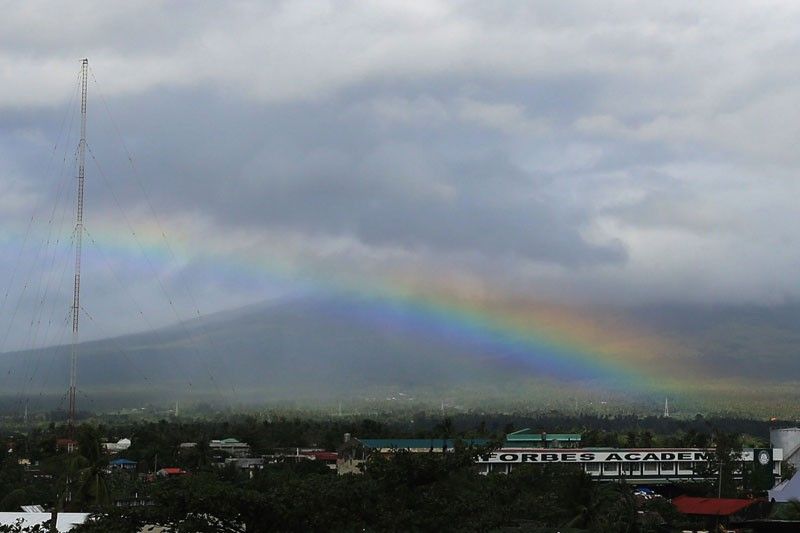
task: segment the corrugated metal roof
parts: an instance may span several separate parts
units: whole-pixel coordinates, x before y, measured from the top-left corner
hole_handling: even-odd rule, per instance
[[[305,456],[313,457],[317,460],[323,460],[333,461],[337,460],[338,456],[337,452],[321,451],[313,451],[311,452],[305,452],[300,455],[307,455]]]
[[[51,519],[51,514],[46,512],[42,513],[35,512],[31,513],[21,512],[0,512],[0,525],[13,525],[21,519],[23,527],[30,527],[44,522]],[[90,513],[58,513],[56,527],[59,533],[64,533],[73,529],[75,525],[84,524]]]
[[[560,441],[564,442],[573,441],[581,441],[581,434],[555,433],[546,433],[533,431],[529,428],[525,428],[508,434],[505,439],[508,441],[526,441],[531,440],[542,441],[543,437],[547,442],[556,441]]]
[[[760,501],[761,500],[719,498],[706,498],[683,496],[679,496],[672,500],[673,505],[683,514],[710,516],[729,516],[738,512]]]
[[[443,439],[439,438],[423,439],[404,439],[357,439],[366,447],[376,449],[429,449],[440,450],[445,446],[451,450],[459,439]],[[460,441],[467,445],[479,446],[486,445],[489,441],[486,439],[464,439]]]
[[[167,467],[159,470],[156,474],[167,475],[178,475],[187,474],[186,471],[178,467]]]

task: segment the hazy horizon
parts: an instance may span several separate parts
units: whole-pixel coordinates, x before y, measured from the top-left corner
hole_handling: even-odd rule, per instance
[[[187,328],[199,317],[306,298],[329,302],[323,314],[275,319],[309,335],[333,316],[351,336],[337,358],[359,352],[357,340],[368,337],[372,351],[419,356],[420,371],[441,351],[485,366],[499,363],[531,376],[630,383],[645,390],[690,390],[698,382],[791,383],[800,373],[793,362],[800,345],[800,284],[795,280],[800,248],[796,139],[800,78],[794,76],[800,6],[788,2],[645,5],[627,1],[507,4],[431,0],[423,2],[232,2],[221,5],[112,5],[89,2],[61,6],[35,1],[5,6],[0,28],[0,251],[0,354],[68,344],[72,273],[71,244],[79,59],[90,59],[81,340],[100,341],[134,333]],[[258,327],[254,325],[246,354],[255,358]],[[325,358],[324,346],[295,357]],[[275,344],[264,358],[280,356]],[[235,338],[226,329],[217,342]]]

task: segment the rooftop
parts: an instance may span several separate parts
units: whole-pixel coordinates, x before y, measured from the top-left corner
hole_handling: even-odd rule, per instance
[[[235,445],[242,445],[246,446],[248,444],[238,441],[237,439],[233,438],[228,438],[219,440],[215,439],[210,441],[210,444],[214,444]]]
[[[488,439],[443,439],[439,438],[419,439],[358,439],[366,448],[383,449],[440,449],[446,446],[449,450],[454,447],[456,442],[460,441],[467,445],[480,446],[488,444]]]
[[[672,502],[679,512],[683,514],[710,516],[729,516],[735,514],[748,507],[760,501],[761,500],[743,499],[717,498],[706,498],[698,497],[680,496],[673,499]]]
[[[581,434],[559,433],[554,433],[538,432],[534,431],[529,428],[525,428],[508,434],[505,439],[510,442],[521,441],[540,441],[544,440],[549,442],[556,441],[566,442],[573,441],[581,441]]]

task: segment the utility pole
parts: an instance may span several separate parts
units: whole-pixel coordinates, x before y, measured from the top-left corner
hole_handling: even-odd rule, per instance
[[[670,417],[669,410],[668,397],[666,397],[665,400],[663,417],[665,418],[669,418]]]
[[[78,165],[76,207],[75,240],[75,262],[72,310],[72,339],[70,359],[70,382],[68,394],[68,423],[71,433],[74,427],[76,418],[77,349],[79,338],[80,290],[81,255],[83,227],[84,191],[86,138],[88,67],[88,59],[83,59],[81,63],[81,116],[80,139],[78,149]]]

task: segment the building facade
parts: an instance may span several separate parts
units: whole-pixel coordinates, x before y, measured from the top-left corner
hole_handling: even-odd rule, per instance
[[[572,448],[566,449],[504,447],[496,451],[478,457],[479,473],[508,473],[521,464],[551,464],[555,463],[580,465],[587,474],[598,480],[622,480],[645,484],[662,484],[690,480],[705,479],[709,474],[709,462],[714,461],[714,449],[680,448],[611,449],[607,448]],[[766,469],[776,479],[780,479],[783,450],[778,448],[744,449],[733,474],[741,477],[747,466]]]
[[[210,450],[224,452],[232,457],[248,457],[250,454],[250,448],[249,444],[241,442],[233,438],[228,438],[220,440],[211,440],[208,446]]]
[[[506,473],[523,464],[550,464],[554,463],[579,465],[592,478],[601,481],[622,480],[639,484],[665,484],[683,481],[707,479],[714,474],[715,449],[709,448],[594,448],[581,447],[581,436],[577,434],[548,434],[524,429],[507,435],[502,447],[491,452],[477,456],[476,465],[480,474]],[[348,439],[340,450],[337,466],[339,473],[358,472],[370,454],[389,455],[401,450],[413,453],[437,452],[442,453],[451,451],[457,446],[485,446],[490,443],[486,438],[460,441],[449,439]],[[781,478],[781,463],[784,459],[783,449],[774,447],[759,449],[745,449],[735,462],[734,477],[742,477],[745,471],[759,471],[770,483],[769,489]]]

